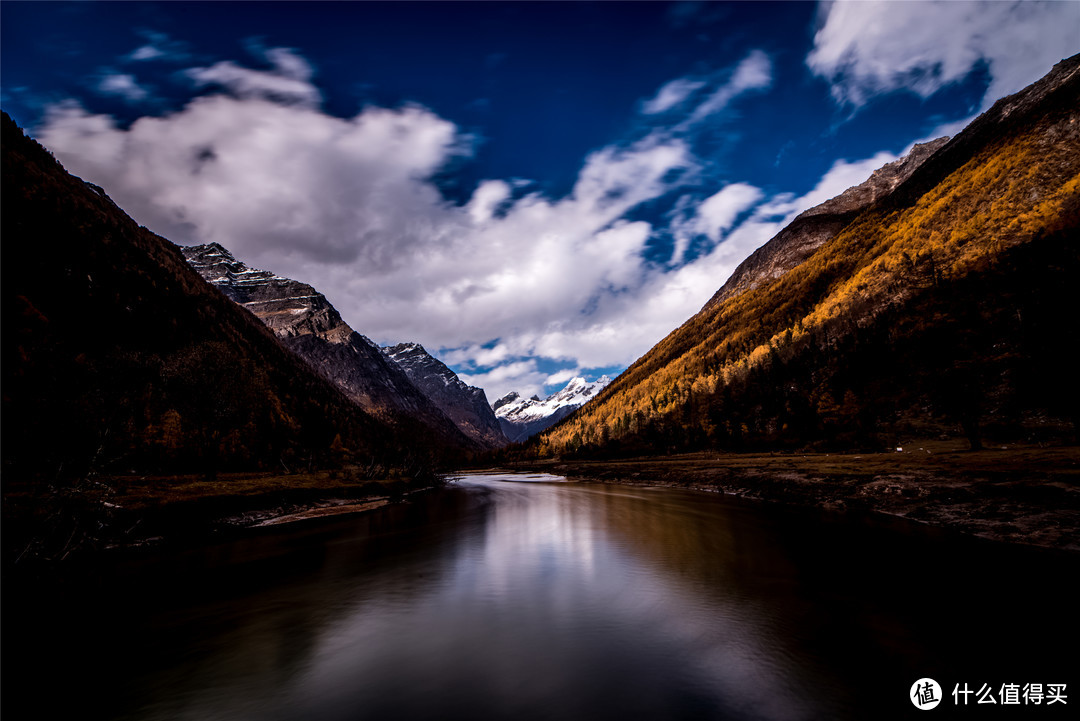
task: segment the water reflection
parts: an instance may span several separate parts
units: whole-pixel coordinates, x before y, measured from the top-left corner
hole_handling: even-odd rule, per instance
[[[983,673],[1030,681],[1032,673],[1064,673],[1067,650],[1035,637],[990,640],[978,626],[1031,612],[1075,635],[1074,593],[1058,573],[1076,573],[1075,560],[874,527],[865,528],[696,493],[561,483],[556,477],[473,475],[422,501],[359,517],[280,531],[184,561],[197,570],[167,576],[165,596],[181,595],[138,614],[132,601],[112,618],[111,653],[99,668],[107,693],[99,714],[152,719],[559,719],[642,718],[804,719],[887,718],[907,709],[904,692],[916,677],[937,674],[942,684]],[[1024,563],[1034,587],[1017,593],[982,572],[1001,563]],[[953,624],[949,639],[918,632]],[[922,563],[916,583],[907,571]]]
[[[286,701],[295,717],[350,718],[383,716],[489,718],[596,718],[598,714],[650,718],[675,715],[695,716],[727,707],[753,708],[772,718],[802,718],[784,709],[800,705],[790,698],[774,669],[764,663],[750,608],[734,614],[670,585],[664,569],[638,561],[629,548],[607,532],[610,504],[594,503],[595,493],[582,494],[580,488],[517,486],[495,477],[468,479],[468,491],[481,487],[497,492],[498,501],[478,532],[464,535],[441,582],[391,604],[364,598],[321,632],[310,666],[294,683]]]

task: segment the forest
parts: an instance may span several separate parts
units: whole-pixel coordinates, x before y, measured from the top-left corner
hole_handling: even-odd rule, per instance
[[[1078,269],[1076,236],[1080,221],[1080,151],[1073,99],[1062,93],[1046,102],[1034,123],[1015,119],[991,129],[979,124],[928,162],[898,192],[861,213],[803,263],[774,280],[705,308],[636,362],[595,400],[521,450],[521,457],[647,455],[706,449],[880,449],[896,446],[908,438],[962,435],[977,449],[985,440],[1076,440],[1080,425],[1078,384],[1073,355],[1080,339],[1073,288]]]

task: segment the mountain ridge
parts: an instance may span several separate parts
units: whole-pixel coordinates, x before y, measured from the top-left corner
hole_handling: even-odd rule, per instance
[[[343,456],[356,454],[385,467],[397,467],[408,458],[439,454],[436,443],[402,447],[385,426],[360,408],[280,344],[270,330],[206,283],[172,243],[133,222],[102,190],[69,174],[44,147],[26,135],[5,112],[3,125],[3,402],[5,423],[3,463],[6,483],[40,481],[52,487],[84,482],[101,473],[198,472],[214,478],[219,471],[339,466]]]
[[[185,257],[204,279],[254,315],[274,333],[282,344],[302,358],[318,372],[343,390],[347,396],[369,412],[391,423],[408,426],[420,424],[449,444],[477,451],[479,446],[458,428],[407,376],[398,365],[387,359],[377,344],[351,328],[327,299],[311,285],[248,266],[218,243],[180,248]]]
[[[1077,333],[1065,318],[1067,277],[1048,269],[1073,268],[1080,201],[1080,55],[1062,61],[1043,79],[998,103],[926,158],[893,190],[843,221],[843,227],[781,276],[711,302],[639,359],[583,410],[542,434],[530,447],[532,454],[666,452],[699,448],[797,447],[812,443],[842,447],[887,445],[899,434],[942,433],[959,426],[975,448],[988,422],[1001,437],[1066,434],[1070,416],[1074,435],[1080,420],[1065,399],[1077,400],[1076,382],[1059,364]]]
[[[729,278],[703,307],[708,308],[760,284],[777,278],[804,261],[815,251],[839,232],[862,210],[890,195],[938,150],[946,145],[950,138],[946,136],[929,142],[914,145],[906,155],[875,170],[867,180],[799,214],[775,236],[755,251],[737,267]]]
[[[612,381],[606,374],[590,384],[582,377],[574,377],[560,390],[544,399],[535,395],[530,398],[523,398],[516,392],[512,392],[497,400],[492,406],[505,435],[512,442],[522,442],[560,421],[591,400]]]
[[[956,158],[969,151],[972,138],[982,127],[996,125],[1007,131],[1009,124],[1024,116],[1024,111],[1056,94],[1068,93],[1067,87],[1080,71],[1074,56],[1058,62],[1045,76],[1023,90],[1001,99],[969,123],[964,132],[953,137],[947,136],[913,146],[904,156],[875,170],[866,181],[802,213],[772,239],[749,256],[705,305],[709,307],[754,287],[761,282],[776,278],[805,260],[819,247],[833,237],[854,218],[855,214],[873,204],[880,203],[901,207],[941,180],[942,174]]]
[[[418,389],[422,392],[466,434],[486,448],[499,448],[508,442],[490,405],[483,389],[466,384],[448,367],[425,350],[419,343],[409,342],[381,348],[382,352],[401,368]]]

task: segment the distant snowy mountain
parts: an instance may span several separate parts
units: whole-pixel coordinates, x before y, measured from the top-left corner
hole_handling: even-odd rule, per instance
[[[383,347],[382,352],[402,369],[413,384],[422,392],[466,434],[486,447],[493,448],[506,445],[507,441],[501,429],[500,424],[488,403],[485,392],[480,388],[467,385],[447,366],[432,356],[419,343],[404,343],[389,347]]]
[[[606,374],[594,382],[588,382],[582,377],[575,377],[563,389],[543,400],[536,396],[529,398],[522,398],[517,392],[511,392],[493,404],[493,408],[505,435],[511,442],[520,442],[546,429],[565,417],[594,397],[612,381]]]

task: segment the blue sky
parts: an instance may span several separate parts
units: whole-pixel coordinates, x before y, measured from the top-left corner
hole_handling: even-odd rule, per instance
[[[19,3],[0,3],[0,99],[4,109],[56,154],[69,170],[100,185],[138,221],[179,244],[218,241],[250,264],[314,284],[355,329],[382,344],[417,340],[494,399],[509,391],[550,393],[574,375],[616,374],[700,308],[738,263],[799,212],[857,183],[918,141],[953,133],[995,99],[1024,87],[1080,48],[1080,2],[687,3],[353,3]]]

